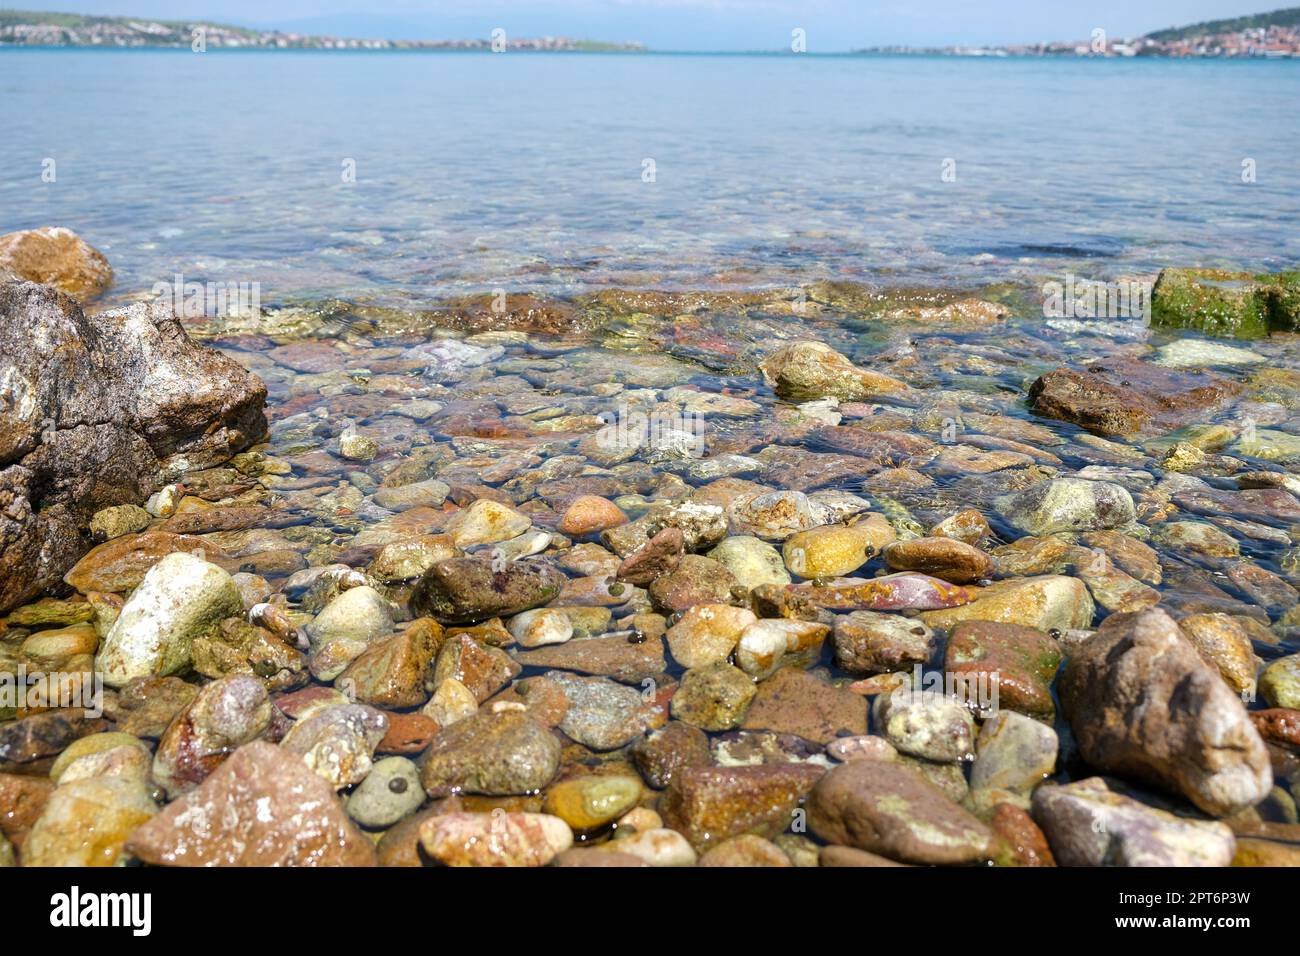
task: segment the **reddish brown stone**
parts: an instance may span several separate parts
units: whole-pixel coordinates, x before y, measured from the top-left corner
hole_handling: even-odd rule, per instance
[[[770,838],[786,830],[794,820],[794,810],[825,771],[823,767],[802,763],[786,763],[726,768],[708,767],[687,769],[675,775],[660,801],[660,811],[667,826],[680,832],[698,849],[712,846],[728,838],[748,833]]]
[[[416,754],[425,750],[441,728],[434,720],[420,713],[400,713],[385,711],[385,715],[388,719],[388,730],[377,746],[377,752],[383,754]]]
[[[1056,864],[1045,836],[1027,812],[1013,805],[1004,803],[995,807],[989,821],[995,835],[994,858],[1001,866],[1052,867]]]
[[[1271,742],[1300,748],[1300,710],[1281,708],[1272,708],[1248,713],[1260,735]]]
[[[128,851],[148,864],[178,866],[374,866],[376,858],[374,845],[349,819],[329,783],[312,771],[300,757],[265,741],[255,741],[239,748],[195,790],[168,805],[160,814],[136,830],[127,842]],[[207,822],[202,828],[192,825],[197,818]]]
[[[0,773],[0,833],[16,844],[20,842],[42,813],[49,796],[54,789],[54,785],[46,776],[38,776]]]

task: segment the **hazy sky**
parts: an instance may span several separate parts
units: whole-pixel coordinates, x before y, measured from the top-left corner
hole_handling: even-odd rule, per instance
[[[1283,7],[1281,0],[986,0],[982,3],[971,0],[271,0],[43,0],[9,0],[15,7],[92,13],[144,15],[172,19],[198,18],[254,26],[270,26],[314,32],[398,38],[486,36],[497,26],[514,36],[561,35],[612,40],[639,40],[659,49],[775,49],[788,47],[792,28],[806,30],[809,51],[830,51],[890,44],[943,45],[1086,38],[1098,26],[1113,36],[1133,36],[1163,27]]]

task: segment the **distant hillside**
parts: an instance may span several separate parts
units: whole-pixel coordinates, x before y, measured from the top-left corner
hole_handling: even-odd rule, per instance
[[[1147,34],[1147,38],[1161,42],[1173,42],[1201,36],[1214,36],[1273,26],[1295,27],[1300,25],[1300,7],[1277,10],[1273,12],[1205,22],[1181,27],[1165,29]]]

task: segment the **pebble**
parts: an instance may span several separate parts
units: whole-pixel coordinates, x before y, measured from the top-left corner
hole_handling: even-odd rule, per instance
[[[531,867],[544,866],[573,845],[573,833],[564,821],[555,816],[533,813],[514,813],[496,810],[491,813],[450,813],[434,816],[420,826],[420,843],[431,858],[447,866],[459,867],[472,866]]]
[[[868,611],[855,611],[849,614],[836,616],[832,639],[836,666],[853,675],[867,675],[910,670],[915,666],[929,663],[937,648],[937,640],[933,630],[922,622],[897,615]]]
[[[899,751],[939,763],[952,763],[969,759],[974,754],[974,720],[964,703],[938,693],[922,691],[898,691],[877,696],[872,709],[873,720],[884,738]]]
[[[615,504],[604,498],[593,495],[580,495],[569,505],[559,523],[558,530],[567,535],[578,538],[589,536],[626,523],[629,519]]]
[[[530,648],[565,643],[574,636],[574,625],[569,615],[562,609],[544,609],[525,611],[513,617],[507,625],[511,634],[522,647]]]
[[[1045,779],[1054,773],[1060,744],[1057,735],[1051,726],[1014,711],[1002,711],[984,723],[976,741],[976,758],[971,769],[970,785],[973,790],[1003,790],[1027,794]]]
[[[90,531],[97,540],[110,540],[145,530],[152,520],[152,515],[142,507],[128,504],[110,507],[97,512],[90,521]]]
[[[751,610],[720,604],[697,604],[687,609],[675,625],[667,630],[666,639],[674,659],[685,668],[696,668],[727,660],[740,640],[743,631],[758,620]]]
[[[167,805],[157,816],[130,834],[127,850],[147,864],[181,866],[374,866],[375,846],[348,818],[331,785],[313,772],[300,757],[266,741],[254,741],[239,748],[196,789]],[[206,821],[204,826],[193,826],[195,820]]]
[[[476,545],[503,542],[521,535],[532,527],[532,522],[530,518],[511,507],[489,499],[480,499],[455,514],[447,524],[446,530],[457,547],[464,548]]]
[[[774,843],[754,834],[743,834],[722,842],[712,847],[699,858],[697,865],[703,867],[767,867],[788,868],[793,866],[789,857]]]
[[[70,782],[58,787],[50,794],[40,815],[25,838],[21,849],[23,866],[31,867],[105,867],[123,864],[129,858],[124,845],[135,830],[158,812],[144,780],[127,776],[102,776]]]
[[[177,714],[162,736],[153,757],[153,776],[173,797],[198,785],[232,752],[240,746],[262,735],[270,727],[272,708],[264,683],[252,675],[234,675],[216,680],[203,687],[193,701]]]
[[[976,863],[989,858],[993,836],[989,828],[908,767],[890,761],[852,761],[830,770],[813,788],[807,802],[808,824],[814,834],[828,843],[856,848],[900,862],[928,865],[956,865]]]
[[[786,538],[782,548],[782,554],[786,566],[791,573],[806,579],[838,577],[850,575],[879,553],[896,538],[892,525],[881,515],[869,515],[866,519],[850,525],[826,525],[793,534]]]
[[[957,584],[975,583],[992,577],[994,572],[994,560],[979,549],[952,538],[938,537],[925,537],[891,543],[883,549],[883,558],[890,568],[896,571],[916,571]]]
[[[603,850],[598,852],[628,854],[653,867],[671,867],[694,866],[698,858],[696,851],[682,834],[673,829],[660,828],[638,832],[628,837],[620,839],[611,844],[617,850]]]
[[[442,797],[458,791],[494,795],[524,794],[539,790],[548,784],[558,769],[562,747],[555,734],[522,711],[493,712],[482,710],[441,730],[420,760],[420,780],[429,797]]]
[[[588,833],[610,825],[633,807],[641,797],[642,789],[640,781],[633,777],[610,774],[578,777],[557,782],[547,789],[542,810],[563,820],[577,833]]]
[[[742,587],[752,590],[766,584],[782,586],[791,583],[791,577],[785,566],[781,553],[776,548],[756,537],[748,535],[733,535],[725,538],[706,555],[722,564]]]
[[[660,811],[667,826],[682,834],[697,851],[712,847],[732,837],[751,834],[769,839],[786,830],[796,821],[795,812],[804,797],[824,772],[823,768],[805,764],[770,764],[765,765],[725,768],[704,767],[686,770],[675,777],[661,799]]]
[[[1010,523],[1026,535],[1047,535],[1062,532],[1081,532],[1111,529],[1127,525],[1135,520],[1136,514],[1133,501],[1128,491],[1118,484],[1073,478],[1060,478],[1036,484],[1022,492],[999,500],[996,504],[998,512]]]
[[[987,690],[996,699],[970,702],[995,711],[1000,706],[1036,717],[1051,718],[1055,709],[1050,688],[1062,658],[1060,646],[1051,636],[1037,629],[1011,624],[981,621],[968,621],[959,624],[952,630],[944,656],[945,675],[953,675],[960,686],[966,689]]]
[[[345,803],[347,814],[362,827],[382,828],[391,826],[418,809],[424,801],[426,796],[420,782],[419,772],[414,762],[404,757],[394,756],[376,761],[363,781],[348,796]]]
[[[309,767],[338,790],[360,782],[371,770],[373,756],[379,742],[387,732],[388,720],[381,712],[365,705],[347,704],[327,707],[300,717],[281,741],[280,747],[287,752],[299,755]]]
[[[637,740],[630,748],[630,756],[647,785],[655,789],[665,789],[678,773],[695,767],[706,766],[711,762],[709,738],[702,730],[681,720],[672,720],[663,727]]]
[[[1276,660],[1269,664],[1260,675],[1258,693],[1272,707],[1293,709],[1300,709],[1300,655],[1294,654]]]
[[[146,574],[106,636],[96,663],[108,687],[120,688],[133,678],[177,674],[190,667],[193,639],[212,632],[224,617],[243,617],[243,604],[238,589],[228,573],[215,565],[186,553],[175,553],[162,558]]]
[[[1039,787],[1033,798],[1033,815],[1049,841],[1054,858],[1063,866],[1227,866],[1233,860],[1235,843],[1231,830],[1225,824],[1184,818],[1150,806],[1122,794],[1113,792],[1102,778],[1090,778],[1066,785]]]
[[[316,646],[322,646],[339,639],[357,641],[367,644],[392,633],[394,626],[388,603],[373,587],[361,586],[344,591],[328,603],[305,628]]]
[[[793,663],[808,663],[817,659],[831,626],[819,622],[788,620],[763,620],[754,622],[745,627],[736,649],[736,665],[756,681],[765,680],[781,668]]]
[[[723,660],[686,671],[671,701],[671,713],[674,718],[707,731],[724,731],[739,725],[756,693],[753,680],[740,669]]]

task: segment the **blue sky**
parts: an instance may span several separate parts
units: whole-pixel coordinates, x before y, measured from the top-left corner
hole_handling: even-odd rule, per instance
[[[516,36],[561,35],[611,40],[638,40],[658,49],[699,50],[779,49],[788,46],[792,28],[806,29],[810,51],[831,51],[890,44],[927,45],[966,44],[1085,38],[1098,26],[1113,36],[1132,36],[1167,26],[1268,10],[1285,5],[1287,0],[987,0],[764,0],[273,0],[272,5],[263,0],[9,0],[15,7],[92,13],[141,15],[176,19],[193,18],[322,33],[399,38],[486,36],[497,26]]]

